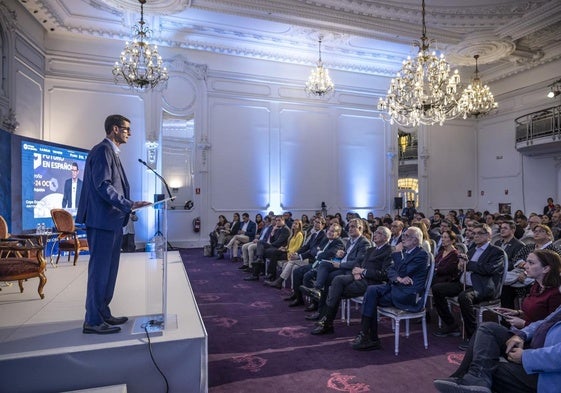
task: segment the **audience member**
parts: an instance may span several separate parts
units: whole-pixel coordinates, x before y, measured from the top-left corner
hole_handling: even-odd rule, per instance
[[[456,238],[456,234],[450,230],[445,230],[441,236],[441,246],[439,251],[435,258],[435,270],[432,282],[432,286],[441,283],[458,282],[460,277],[461,272],[458,268],[459,258],[459,251],[455,248]]]
[[[556,253],[550,250],[535,250],[528,255],[524,268],[527,277],[534,280],[528,295],[522,301],[520,310],[516,310],[512,308],[502,308],[498,310],[505,315],[504,319],[511,325],[517,328],[522,328],[533,322],[544,319],[551,313],[561,305],[561,294],[560,290],[561,282],[561,257]]]
[[[240,269],[247,272],[253,269],[253,262],[255,258],[255,253],[257,246],[258,242],[268,242],[274,226],[272,223],[271,217],[268,215],[263,218],[265,224],[258,238],[254,238],[253,241],[246,243],[242,246],[242,265],[237,269]]]
[[[212,252],[211,254],[214,254],[214,250],[218,247],[219,238],[223,230],[225,229],[228,222],[225,216],[223,215],[219,215],[217,224],[216,224],[214,229],[209,235]]]
[[[325,301],[325,295],[332,281],[336,276],[350,273],[363,257],[367,249],[371,246],[371,242],[362,236],[363,224],[362,220],[357,218],[349,220],[349,238],[347,242],[346,250],[338,250],[335,255],[336,259],[332,260],[320,260],[315,268],[311,270],[304,275],[303,282],[301,289],[317,301],[322,305]],[[309,320],[315,320],[319,319],[319,312],[308,317]]]
[[[280,288],[282,287],[282,279],[278,280],[276,277],[278,265],[278,261],[283,260],[287,260],[288,256],[299,250],[302,245],[304,239],[304,235],[302,229],[302,221],[298,219],[293,221],[290,238],[287,246],[282,246],[277,249],[271,248],[265,252],[266,257],[269,258],[269,263],[267,268],[265,285]]]
[[[396,247],[402,240],[402,233],[404,228],[404,224],[402,221],[396,220],[391,223],[390,228],[392,235],[391,239],[390,240],[390,244],[392,247]]]
[[[293,294],[294,300],[289,305],[290,308],[304,304],[302,292],[298,289],[303,285],[304,275],[313,269],[319,261],[326,260],[331,260],[335,258],[338,250],[344,250],[344,244],[340,237],[341,229],[340,225],[336,224],[332,224],[328,229],[326,233],[326,237],[315,251],[315,256],[313,253],[309,253],[308,264],[297,268],[293,271],[293,288],[295,289]],[[312,302],[306,311],[315,311],[317,304]]]
[[[389,241],[391,234],[390,230],[383,226],[379,226],[373,234],[374,246],[368,249],[362,258],[358,261],[359,265],[355,267],[349,272],[343,275],[336,276],[329,287],[327,297],[324,303],[320,309],[320,319],[316,327],[310,334],[319,335],[333,333],[333,324],[341,299],[346,298],[350,298],[364,295],[369,285],[380,284],[387,280],[387,272],[392,262],[391,255],[392,250]]]
[[[243,279],[246,281],[258,281],[260,272],[264,269],[264,260],[272,255],[281,248],[287,246],[290,235],[290,229],[285,225],[284,216],[275,216],[275,225],[271,234],[268,242],[258,240],[255,252],[256,258],[252,263],[253,269],[253,274]]]
[[[474,237],[476,247],[469,250],[467,255],[460,254],[459,268],[464,272],[460,281],[440,283],[432,286],[433,301],[444,326],[433,334],[438,337],[459,336],[459,326],[455,321],[448,306],[447,297],[458,296],[463,321],[467,339],[471,337],[475,331],[477,324],[473,304],[483,301],[500,297],[500,289],[503,277],[503,269],[506,269],[503,250],[490,244],[491,228],[485,224],[479,224],[474,227]],[[463,342],[461,349],[465,349],[467,343]]]
[[[249,219],[249,213],[242,213],[242,222],[240,226],[238,231],[234,234],[228,243],[224,248],[231,249],[234,262],[239,262],[238,251],[239,246],[249,242],[253,241],[256,235],[257,229],[257,224]]]
[[[555,206],[553,200],[554,199],[550,197],[548,198],[547,199],[547,203],[545,207],[543,209],[543,215],[546,215],[550,217],[550,219],[552,215],[555,210]]]
[[[241,227],[240,215],[237,212],[233,214],[233,221],[225,225],[218,236],[218,242],[216,250],[218,255],[217,254],[217,259],[224,259],[224,253],[226,250],[225,245],[229,243],[233,236],[238,233]]]
[[[511,328],[510,330],[499,324],[492,322],[483,323],[471,340],[466,353],[459,367],[450,378],[436,379],[433,384],[439,392],[463,392],[496,393],[529,392],[551,393],[558,392],[561,385],[561,330],[561,307],[559,307],[545,319],[533,323],[521,329]]]
[[[368,286],[364,298],[362,308],[361,331],[352,343],[352,348],[356,350],[372,350],[381,348],[378,332],[377,306],[391,306],[411,312],[419,311],[423,306],[423,297],[426,290],[426,280],[430,265],[428,254],[420,246],[422,239],[422,234],[418,227],[410,227],[403,235],[403,251],[392,253],[393,264],[388,270],[388,283]]]

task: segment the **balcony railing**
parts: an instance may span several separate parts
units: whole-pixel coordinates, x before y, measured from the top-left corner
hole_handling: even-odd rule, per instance
[[[529,142],[537,138],[548,137],[552,137],[552,140],[561,139],[561,105],[525,115],[515,119],[516,127],[516,143],[523,142]]]

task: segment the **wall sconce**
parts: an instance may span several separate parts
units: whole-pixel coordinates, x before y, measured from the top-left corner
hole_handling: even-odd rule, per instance
[[[552,98],[556,97],[561,94],[561,79],[560,79],[547,86],[551,89],[550,90],[547,95],[548,98]]]
[[[145,144],[147,151],[147,162],[151,164],[155,164],[157,160],[157,148],[159,147],[159,143],[156,141],[146,141]]]

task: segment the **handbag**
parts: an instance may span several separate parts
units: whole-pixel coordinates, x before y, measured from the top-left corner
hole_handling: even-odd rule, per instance
[[[205,245],[203,248],[203,256],[207,257],[211,257],[213,253],[213,250],[211,245]]]

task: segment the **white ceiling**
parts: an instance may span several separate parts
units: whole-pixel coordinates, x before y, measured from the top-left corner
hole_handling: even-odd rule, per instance
[[[320,34],[324,36],[322,47],[323,62],[329,68],[391,76],[399,69],[404,58],[417,53],[410,43],[420,38],[422,31],[421,0],[370,1],[366,0],[148,0],[145,6],[145,20],[153,32],[151,41],[159,45],[301,64],[313,64],[317,59],[317,41]],[[498,80],[536,66],[561,58],[561,0],[524,1],[520,0],[427,0],[426,5],[427,36],[435,41],[430,48],[444,51],[449,62],[454,66],[466,66],[464,73],[474,67],[473,55],[478,54],[482,79],[489,81]],[[45,28],[48,34],[65,34],[126,40],[131,37],[131,27],[140,19],[140,4],[137,0],[19,0]]]

